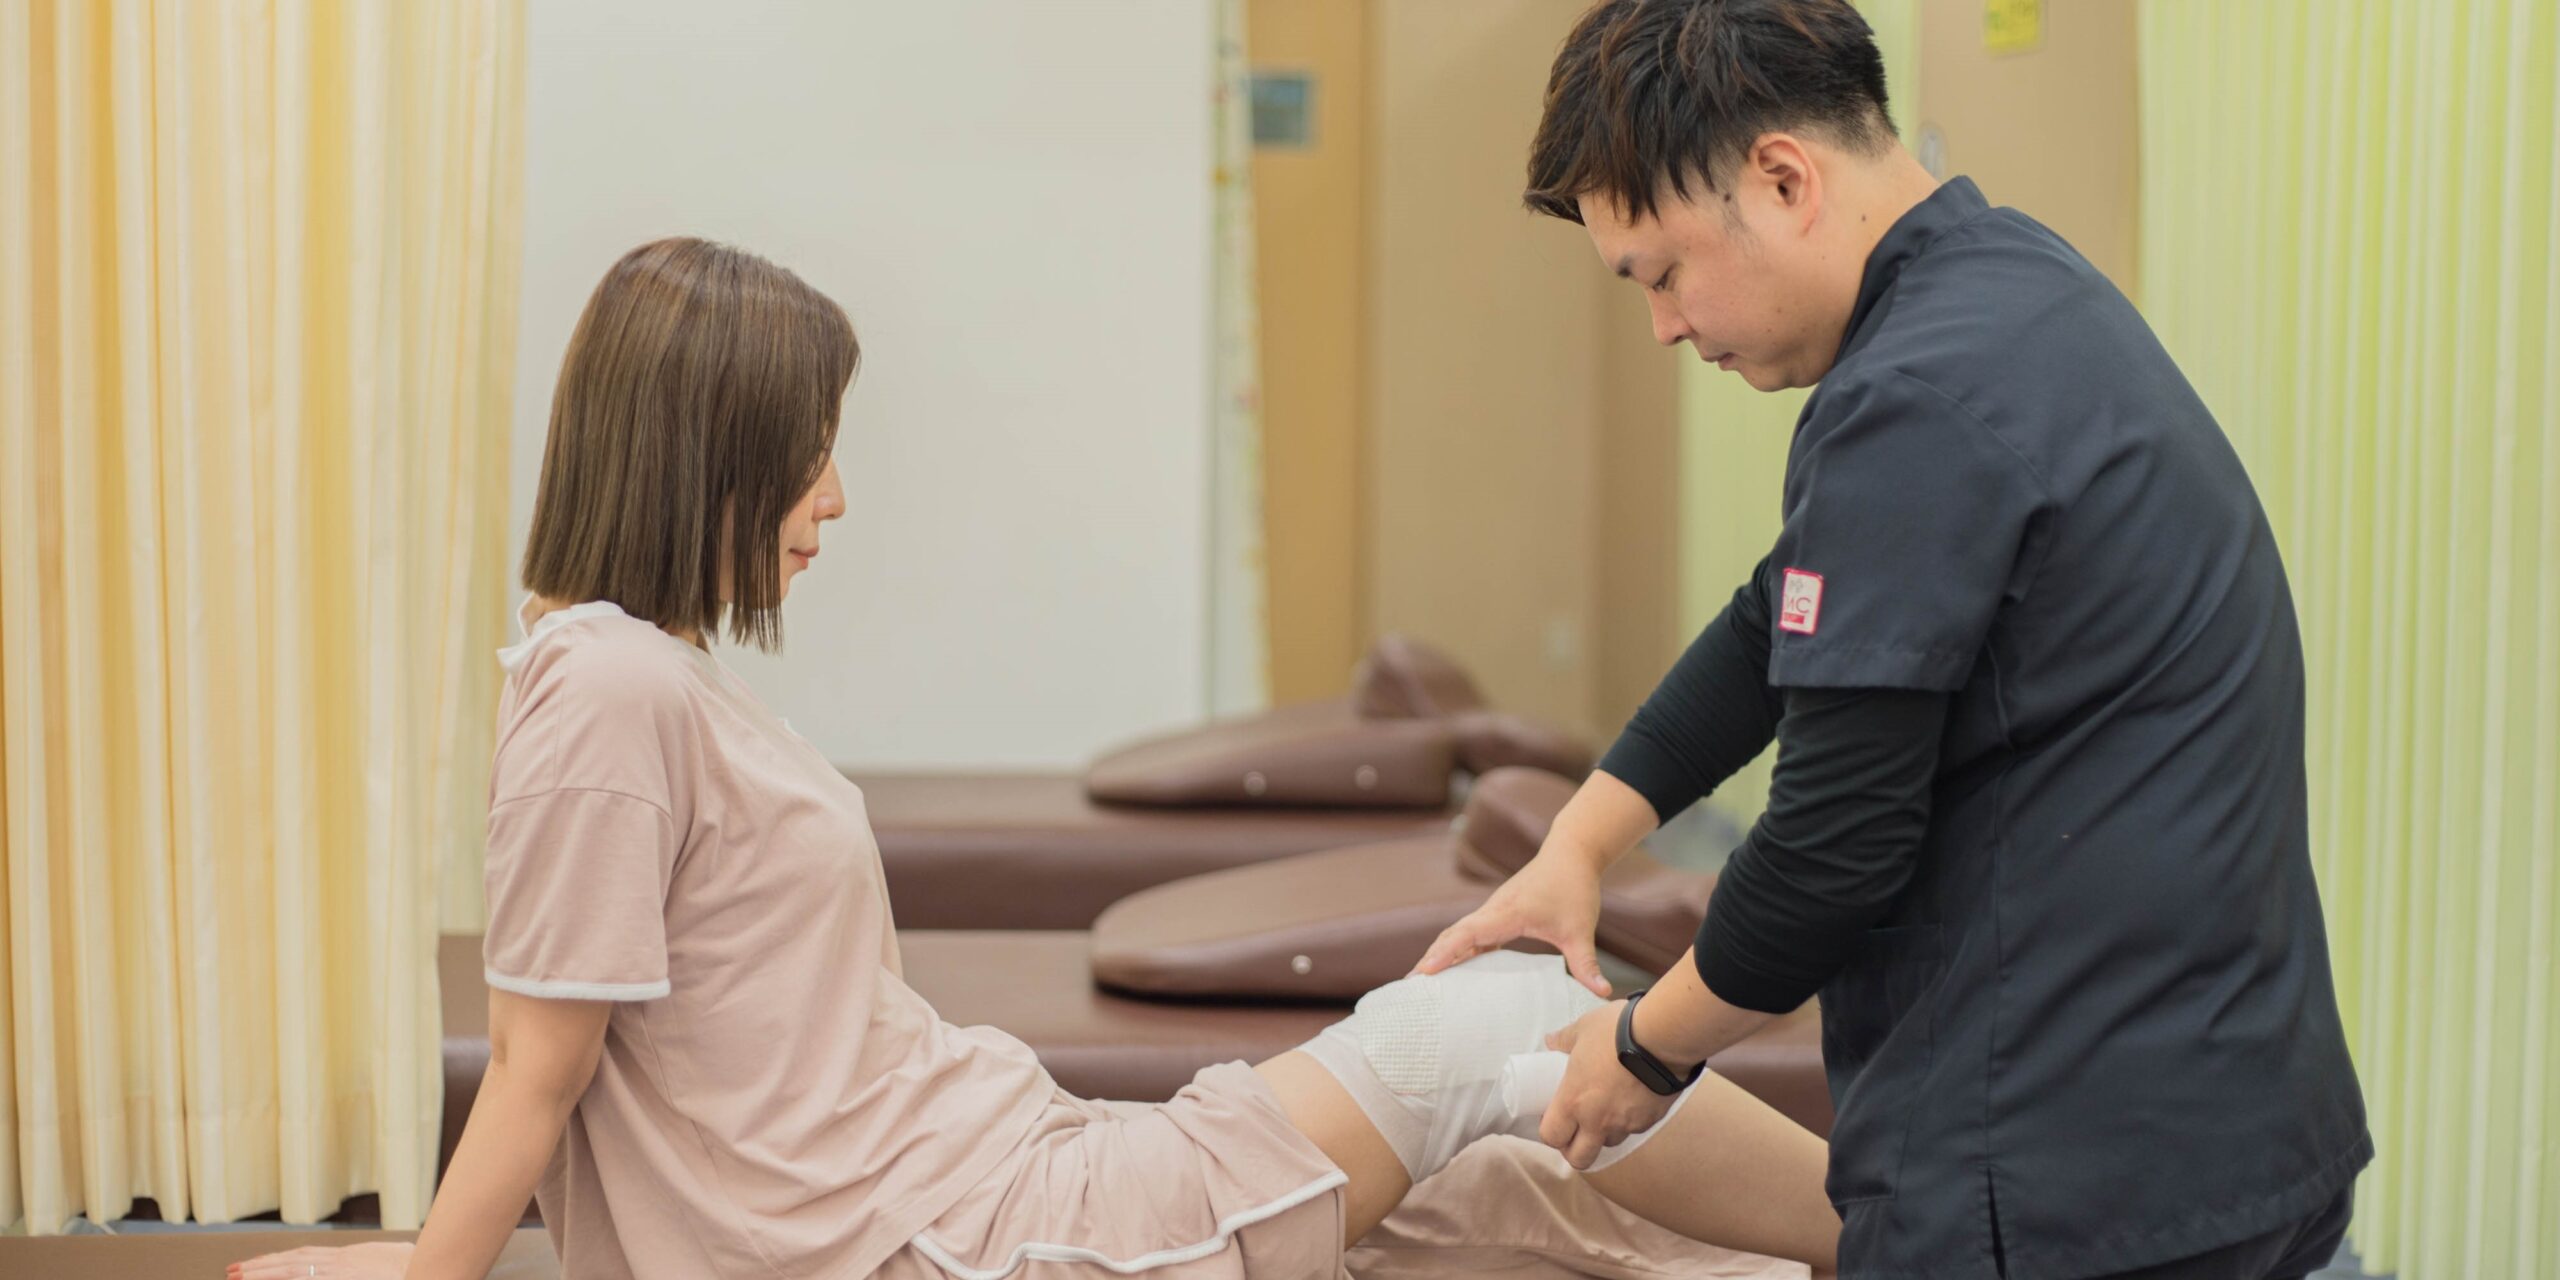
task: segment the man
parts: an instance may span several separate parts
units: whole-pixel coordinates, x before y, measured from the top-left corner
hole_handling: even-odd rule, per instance
[[[1836,1120],[1828,1177],[1845,1277],[2295,1276],[2322,1264],[2344,1231],[2352,1179],[2373,1150],[2338,1017],[2307,846],[2301,654],[2288,588],[2271,532],[2235,452],[2130,303],[2060,238],[1957,178],[1941,187],[1895,142],[1874,40],[1848,0],[1606,0],[1583,17],[1556,59],[1530,164],[1530,207],[1584,225],[1605,266],[1645,289],[1656,332],[1766,391],[1814,385],[1790,448],[1776,546],[1635,716],[1531,864],[1424,957],[1427,972],[1525,935],[1557,945],[1578,977],[1606,995],[1592,955],[1600,869],[1777,740],[1769,808],[1731,860],[1692,953],[1650,992],[1604,1007],[1557,1034],[1573,1061],[1541,1132],[1576,1165],[1658,1119],[1704,1060],[1819,991]]]

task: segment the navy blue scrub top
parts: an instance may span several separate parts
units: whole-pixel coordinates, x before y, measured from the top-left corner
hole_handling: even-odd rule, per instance
[[[1949,695],[1927,825],[1904,889],[1820,992],[1837,1118],[1829,1188],[1844,1217],[1843,1276],[1974,1277],[2013,1276],[2075,1276],[2177,1259],[2302,1220],[2327,1204],[2372,1156],[2362,1101],[2341,1028],[2308,849],[2302,655],[2288,584],[2265,516],[2235,450],[2131,303],[2064,240],[1957,178],[1901,218],[1872,253],[1839,358],[1803,409],[1786,467],[1783,526],[1769,565],[1769,684],[1779,689],[1905,689]]]

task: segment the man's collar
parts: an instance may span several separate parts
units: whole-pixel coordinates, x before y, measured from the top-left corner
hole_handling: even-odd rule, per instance
[[[1844,359],[1857,344],[1861,329],[1886,292],[1890,290],[1904,267],[1925,252],[1940,233],[1990,208],[1986,200],[1971,179],[1960,176],[1949,180],[1901,216],[1878,242],[1866,262],[1856,302],[1846,327],[1839,356]]]

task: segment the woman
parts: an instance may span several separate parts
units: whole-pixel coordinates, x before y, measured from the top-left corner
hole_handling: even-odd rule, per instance
[[[524,571],[526,639],[507,650],[486,859],[492,1063],[417,1244],[292,1251],[235,1265],[232,1276],[482,1276],[534,1195],[569,1277],[748,1275],[982,1277],[1013,1275],[1340,1276],[1344,1251],[1477,1137],[1535,1134],[1562,1054],[1541,1051],[1546,1033],[1597,1003],[1552,961],[1506,954],[1383,988],[1312,1043],[1255,1067],[1215,1066],[1164,1106],[1093,1103],[1060,1092],[1023,1043],[995,1029],[948,1026],[905,983],[861,794],[710,655],[707,636],[777,645],[780,603],[846,502],[829,454],[859,349],[843,311],[790,273],[744,252],[682,238],[645,245],[616,264],[591,298],[563,360]],[[1501,1179],[1443,1180],[1486,1189],[1392,1235],[1406,1244],[1533,1227],[1543,1241],[1644,1240],[1635,1216],[1688,1237],[1829,1267],[1838,1222],[1820,1192],[1821,1142],[1712,1076],[1667,1121],[1610,1152],[1582,1195],[1505,1193]]]

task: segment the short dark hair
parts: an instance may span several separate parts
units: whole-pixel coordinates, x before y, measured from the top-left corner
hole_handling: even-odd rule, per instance
[[[835,441],[843,396],[859,363],[859,344],[843,309],[791,272],[749,252],[696,239],[671,238],[644,245],[616,261],[592,294],[569,342],[556,388],[523,571],[526,589],[556,601],[609,600],[652,624],[717,634],[724,613],[718,590],[724,516],[730,585],[727,620],[731,638],[769,650],[780,644],[780,524],[822,475]]]
[[[1580,197],[1600,191],[1638,217],[1653,214],[1664,189],[1684,199],[1693,180],[1711,192],[1740,164],[1760,137],[1772,131],[1818,128],[1851,150],[1870,155],[1894,141],[1882,60],[1869,26],[1849,0],[1602,0],[1581,17],[1555,59],[1530,156],[1525,204],[1536,212],[1580,223]]]

